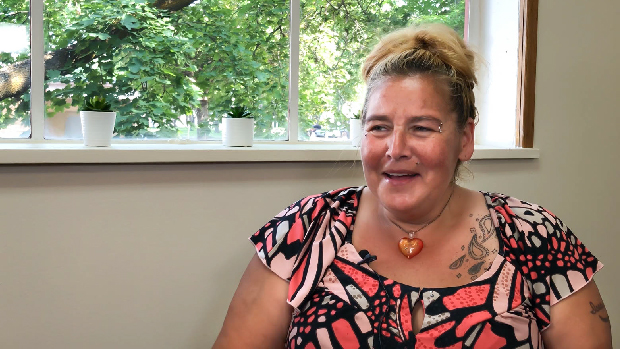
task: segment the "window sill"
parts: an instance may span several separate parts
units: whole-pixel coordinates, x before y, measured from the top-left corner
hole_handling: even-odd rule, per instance
[[[296,144],[278,143],[257,143],[253,147],[241,148],[227,148],[218,143],[185,143],[179,142],[163,144],[159,143],[115,143],[110,147],[87,147],[79,143],[30,143],[20,142],[0,143],[0,164],[77,164],[100,163],[181,163],[204,162],[303,162],[326,161],[347,161],[360,160],[359,149],[347,144],[300,143]],[[516,148],[506,149],[477,146],[472,159],[532,159],[539,158],[539,149]]]

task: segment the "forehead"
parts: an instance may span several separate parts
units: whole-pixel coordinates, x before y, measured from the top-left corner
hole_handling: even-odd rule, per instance
[[[418,75],[407,77],[390,77],[378,84],[371,93],[368,100],[367,116],[379,114],[389,116],[411,116],[430,115],[438,117],[449,114],[452,110],[448,87],[445,82],[431,75]]]

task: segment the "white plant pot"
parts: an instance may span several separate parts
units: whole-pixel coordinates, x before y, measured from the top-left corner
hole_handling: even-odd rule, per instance
[[[362,124],[361,119],[350,119],[350,136],[351,144],[356,147],[359,147],[361,143],[362,131]]]
[[[80,111],[80,115],[84,145],[96,147],[110,147],[115,123],[116,112]]]
[[[223,118],[223,123],[222,138],[224,146],[233,147],[250,147],[253,145],[254,129],[254,118]]]

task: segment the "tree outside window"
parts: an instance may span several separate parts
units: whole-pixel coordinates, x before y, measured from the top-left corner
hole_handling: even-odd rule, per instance
[[[69,1],[45,1],[45,96],[47,121],[58,118],[82,104],[85,95],[95,93],[105,96],[118,112],[115,130],[118,138],[187,138],[199,140],[220,139],[220,119],[232,105],[246,105],[256,117],[255,139],[282,140],[287,139],[289,87],[299,90],[299,114],[298,119],[300,139],[310,139],[306,131],[320,125],[325,139],[342,139],[347,137],[348,119],[358,110],[363,86],[359,78],[359,68],[363,58],[382,35],[396,28],[427,21],[444,22],[463,34],[466,0],[338,0],[301,0],[300,38],[300,67],[289,67],[290,9],[288,0],[117,0]],[[29,126],[29,51],[0,53],[0,129],[16,124]],[[28,0],[4,0],[0,6],[0,25],[29,26]],[[289,68],[299,69],[300,79],[299,86],[289,86]]]

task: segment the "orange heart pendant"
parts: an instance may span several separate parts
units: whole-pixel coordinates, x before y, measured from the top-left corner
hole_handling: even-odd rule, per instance
[[[399,249],[403,255],[409,259],[419,254],[423,248],[423,243],[421,239],[415,238],[411,239],[407,237],[402,237],[399,242]]]

